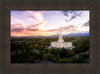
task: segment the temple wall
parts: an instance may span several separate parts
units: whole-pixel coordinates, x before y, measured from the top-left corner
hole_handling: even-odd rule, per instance
[[[62,47],[67,48],[72,47],[72,42],[51,42],[51,46],[53,47],[62,48]]]

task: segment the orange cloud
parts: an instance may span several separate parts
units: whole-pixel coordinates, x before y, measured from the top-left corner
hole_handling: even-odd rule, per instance
[[[15,32],[17,31],[11,32],[11,36],[40,36],[38,35],[43,36],[48,36],[56,34],[54,33],[56,32],[43,31],[44,30],[34,29],[34,31],[32,30],[23,30],[20,32]]]
[[[20,23],[16,24],[12,24],[11,27],[11,32],[22,32],[20,31],[24,30],[24,26]]]
[[[39,29],[42,29],[43,27],[46,23],[46,21],[42,21],[42,22],[35,24],[28,26],[24,29],[29,30]]]
[[[11,25],[11,36],[36,36],[40,35],[44,36],[48,36],[57,34],[59,32],[59,28],[47,30],[42,30],[44,29],[38,28],[43,24],[44,24],[45,21],[41,22],[40,23],[28,26],[25,28],[24,28],[22,24],[19,24]],[[77,32],[77,27],[72,25],[68,26],[62,27],[63,29],[63,33],[65,33],[65,34]]]
[[[42,22],[41,22],[37,24],[32,25],[25,27],[23,27],[23,25],[19,23],[20,24],[12,24],[11,27],[11,36],[31,36],[44,35],[42,36],[54,35],[56,33],[52,31],[54,30],[50,31],[52,30],[48,30],[46,31],[45,29],[45,31],[40,28],[40,26],[45,24],[45,21],[44,21]]]
[[[37,35],[46,36],[54,35],[58,33],[59,33],[59,28],[47,30],[44,30],[42,27],[42,29],[39,27],[45,23],[45,21],[43,21],[37,24],[35,24],[25,27],[21,24],[19,23],[20,24],[15,24],[11,25],[11,36],[39,36]],[[80,31],[81,32],[83,32],[85,28],[86,29],[88,30],[88,27],[82,27],[82,25],[77,26],[73,25],[68,25],[70,26],[65,26],[61,28],[63,29],[62,32],[64,34],[77,33]]]
[[[16,24],[11,24],[11,28],[20,28],[25,26],[20,23]]]

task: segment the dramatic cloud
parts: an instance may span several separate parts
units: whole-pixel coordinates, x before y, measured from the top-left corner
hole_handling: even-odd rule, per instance
[[[77,27],[72,25],[68,26],[61,27],[62,29],[62,33],[65,34],[73,33],[77,32]],[[47,30],[47,32],[51,32],[52,33],[53,32],[57,34],[60,32],[60,28],[55,28],[57,29],[53,29]]]
[[[90,22],[89,17],[89,11],[11,11],[11,36],[36,36],[40,35],[45,36],[56,35],[58,34],[60,29],[59,26],[62,25],[62,34],[66,34],[77,33],[89,32],[89,25],[90,27],[89,22],[90,24],[89,20]]]
[[[37,28],[43,24],[44,24],[44,20],[43,22],[41,22],[37,24],[27,26],[28,29]]]
[[[11,22],[11,25],[15,24],[19,26],[19,25],[23,25],[24,28],[27,24],[23,20],[20,19],[16,19],[16,18],[11,17],[11,20],[15,21],[15,23],[13,23]],[[20,24],[18,25],[18,24]]]
[[[44,21],[43,13],[46,13],[42,11],[25,11],[24,14],[25,17],[29,20],[34,22],[35,23]]]
[[[88,20],[87,22],[82,25],[85,26],[89,26],[90,25]]]
[[[17,24],[11,24],[11,29],[14,28],[23,28],[25,26],[23,24],[19,23]]]
[[[25,18],[29,21],[31,21],[36,24],[38,21],[36,20],[31,16],[25,16]]]
[[[55,34],[54,30],[50,31],[52,30],[45,30],[39,29],[40,26],[46,22],[44,21],[42,22],[41,22],[37,24],[31,25],[24,28],[22,24],[15,24],[11,25],[11,36],[18,36],[16,35],[25,36],[32,36],[35,35],[33,36],[42,35],[46,36]]]
[[[67,22],[72,20],[73,19],[78,17],[76,16],[80,16],[82,13],[82,11],[62,11],[67,18],[66,19]]]
[[[40,31],[40,29],[25,29],[28,31]]]
[[[34,29],[38,29],[36,28],[41,29],[42,29],[44,25],[45,25],[47,21],[42,21],[42,22],[35,24],[27,26],[26,29],[29,29],[27,30],[32,29],[30,30]]]
[[[20,32],[24,30],[24,28],[12,28],[11,32]]]
[[[12,24],[11,27],[11,32],[20,32],[24,30],[24,26],[20,23],[16,24]]]
[[[56,28],[57,29],[43,30],[35,27],[35,25],[28,26],[27,28],[24,28],[24,29],[23,28],[14,28],[12,29],[12,33],[14,37],[16,35],[16,33],[18,34],[19,33],[19,35],[25,35],[26,36],[27,35],[27,36],[37,36],[37,35],[49,36],[49,35],[55,35],[55,34],[58,34],[60,30],[60,28]],[[84,24],[81,24],[80,26],[70,25],[70,26],[64,26],[64,27],[62,27],[62,32],[63,34],[71,34],[71,33],[77,33],[79,32],[82,33],[82,32],[87,32],[89,28],[89,27],[86,26],[83,26]],[[85,31],[84,29],[86,29]],[[15,33],[15,32],[17,32]],[[14,32],[14,33],[13,33]],[[15,35],[14,34],[15,34]]]
[[[72,25],[68,26],[63,27],[63,29],[64,33],[68,33],[75,32],[77,31],[77,27]]]

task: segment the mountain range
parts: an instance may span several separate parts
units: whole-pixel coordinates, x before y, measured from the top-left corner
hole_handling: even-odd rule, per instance
[[[11,38],[34,38],[47,37],[58,37],[60,35],[53,35],[51,36],[20,36],[22,37],[11,36]],[[89,33],[78,33],[74,34],[66,34],[62,36],[64,37],[74,37],[85,36],[89,36]]]

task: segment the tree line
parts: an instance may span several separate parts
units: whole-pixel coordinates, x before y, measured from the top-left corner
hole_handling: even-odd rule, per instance
[[[49,45],[50,47],[50,42],[57,39],[58,38],[55,38],[51,39],[53,38],[46,39],[44,38],[40,39],[37,38],[33,39],[12,39],[11,44],[11,52],[15,52],[16,53],[12,55],[11,53],[11,62],[14,63],[35,63],[42,60],[54,62],[52,63],[84,63],[85,58],[89,58],[89,53],[85,54],[80,54],[80,52],[83,52],[89,49],[89,38],[85,39],[85,40],[81,38],[82,39],[78,38],[78,40],[74,40],[77,38],[73,38],[72,41],[73,39],[72,43],[74,47],[75,46],[76,47],[71,50],[72,49],[67,49],[66,51],[66,48],[57,48],[53,47],[51,48],[47,48],[45,47]],[[73,58],[72,60],[67,59],[70,57],[74,57]],[[79,54],[79,57],[74,56],[77,54]],[[21,51],[20,55],[19,53],[18,55],[18,51]],[[39,52],[34,52],[34,50],[38,51]],[[68,40],[68,39],[67,37],[66,40]],[[69,40],[71,40],[71,39],[70,37]]]

